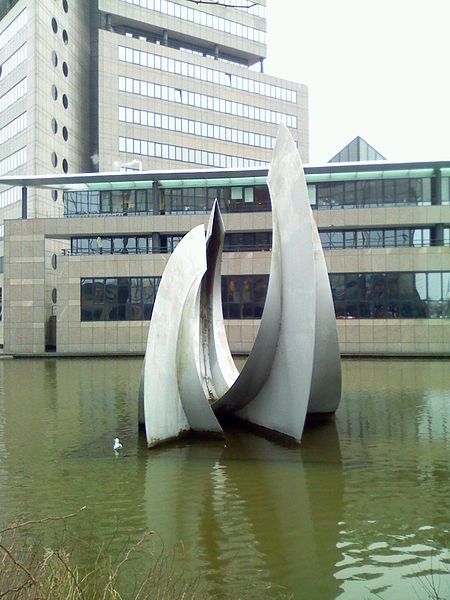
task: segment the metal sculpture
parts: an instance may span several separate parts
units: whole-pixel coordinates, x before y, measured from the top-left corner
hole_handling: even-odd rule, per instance
[[[305,178],[299,154],[288,129],[282,125],[279,130],[275,149],[267,180],[272,203],[273,235],[270,279],[260,327],[252,350],[240,375],[235,366],[227,340],[221,304],[220,265],[225,230],[217,201],[213,207],[206,236],[202,225],[191,230],[177,246],[165,269],[156,299],[149,331],[140,389],[139,420],[144,423],[149,448],[176,437],[188,430],[219,435],[223,432],[217,417],[227,413],[300,442],[307,413],[334,413],[338,406],[341,393],[341,366],[333,304],[326,266],[318,232],[310,206]]]

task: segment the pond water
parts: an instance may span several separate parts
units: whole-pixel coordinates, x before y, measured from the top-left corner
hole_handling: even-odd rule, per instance
[[[87,509],[64,525],[87,544],[80,544],[79,553],[88,562],[93,547],[107,539],[111,551],[138,540],[149,529],[167,553],[176,548],[173,568],[197,579],[212,598],[376,599],[429,598],[431,584],[439,590],[439,598],[450,598],[449,514],[450,360],[343,360],[343,398],[335,418],[320,424],[308,423],[301,447],[271,441],[229,425],[225,440],[186,439],[178,443],[148,451],[143,433],[137,430],[137,396],[142,360],[135,358],[107,359],[17,359],[0,361],[0,528],[14,518],[32,519],[68,514],[85,505]],[[144,570],[150,561],[145,549],[139,550],[135,568]],[[112,451],[113,438],[118,434],[125,448],[117,458]]]

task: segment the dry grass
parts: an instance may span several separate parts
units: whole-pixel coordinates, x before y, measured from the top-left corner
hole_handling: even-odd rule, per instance
[[[96,548],[95,558],[88,567],[77,566],[75,549],[82,543],[79,539],[71,539],[66,525],[69,520],[79,515],[84,509],[63,517],[49,517],[35,521],[13,522],[0,531],[0,599],[12,600],[162,600],[207,598],[208,594],[201,588],[199,580],[186,581],[184,577],[175,575],[174,564],[180,549],[165,553],[162,543],[157,544],[163,549],[155,551],[152,541],[155,536],[154,532],[146,532],[137,542],[125,544],[120,551],[111,553],[111,542],[114,538],[114,532],[109,542]],[[58,542],[47,548],[32,535],[37,527],[47,526],[55,520],[59,525],[58,530],[63,532]],[[142,573],[142,556],[146,556],[148,567],[146,572]],[[139,556],[140,560],[138,569],[136,560]]]

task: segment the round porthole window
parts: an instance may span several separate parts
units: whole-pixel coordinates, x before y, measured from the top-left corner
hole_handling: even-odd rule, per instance
[[[55,118],[52,118],[51,125],[53,133],[56,134],[58,129],[58,127],[57,122]]]
[[[53,167],[56,167],[58,161],[57,156],[55,152],[52,152],[51,157],[51,162]]]
[[[56,101],[58,96],[58,92],[56,87],[53,83],[51,90],[52,98]]]
[[[53,201],[55,201],[56,202],[58,198],[58,191],[56,190],[52,190],[51,194]]]
[[[54,253],[53,252],[51,259],[52,268],[56,270],[57,266],[57,255]]]
[[[68,98],[66,94],[63,94],[62,99],[62,103],[65,109],[69,108],[68,107]]]
[[[68,43],[68,34],[66,30],[64,29],[62,33],[62,36],[64,44],[67,45]]]
[[[67,0],[63,0],[62,3],[64,12],[67,13],[68,13],[68,2]]]
[[[58,28],[56,19],[53,16],[51,23],[52,29],[55,34],[57,33]]]
[[[58,63],[58,59],[56,51],[53,50],[52,53],[52,63],[54,67],[56,67]]]
[[[64,140],[67,141],[68,139],[68,130],[66,126],[64,126],[62,130],[62,135]]]
[[[62,68],[64,76],[67,77],[68,75],[68,66],[66,62],[63,62]]]
[[[57,289],[55,288],[52,289],[52,295],[51,293],[52,299],[52,301],[55,305],[57,302]]]
[[[64,157],[62,164],[62,166],[64,173],[67,173],[68,171],[68,162]]]

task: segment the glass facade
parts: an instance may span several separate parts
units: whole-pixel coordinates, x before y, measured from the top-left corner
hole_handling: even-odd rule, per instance
[[[145,254],[152,253],[153,245],[152,235],[132,236],[109,236],[87,237],[71,238],[71,244],[70,253],[74,255],[88,255],[111,254]]]
[[[275,137],[242,130],[221,126],[216,124],[173,116],[165,114],[136,109],[129,107],[119,106],[119,121],[145,126],[151,128],[156,128],[194,135],[198,137],[203,137],[218,140],[248,145],[260,148],[273,149],[275,145]]]
[[[382,228],[384,229],[356,230],[345,230],[319,231],[322,246],[324,250],[356,248],[387,247],[419,247],[430,246],[431,242],[431,232],[430,228]]]
[[[433,319],[450,318],[450,272],[389,272],[329,274],[336,316],[339,319],[393,319],[397,318],[410,319]],[[105,321],[148,320],[151,315],[160,277],[113,277],[109,278],[81,278],[81,321]],[[225,319],[261,319],[269,280],[269,275],[222,275],[222,291],[223,313]]]
[[[268,275],[230,275],[226,276],[222,276],[222,295],[223,315],[225,319],[260,319],[263,311],[266,296],[269,277]]]
[[[297,94],[295,90],[278,86],[262,81],[225,72],[225,71],[202,66],[192,63],[175,59],[163,57],[158,54],[142,51],[128,47],[119,46],[119,60],[129,63],[135,64],[167,72],[174,73],[197,80],[216,84],[288,102],[296,103],[297,99]]]
[[[307,185],[314,189],[312,197],[314,201],[313,207],[321,209],[362,208],[366,207],[416,205],[430,205],[432,197],[432,177],[424,178],[393,178],[338,182],[326,182]]]
[[[152,189],[144,189],[140,190],[93,191],[74,192],[70,191],[65,191],[63,195],[64,213],[66,217],[74,216],[101,215],[121,215],[123,216],[141,214],[153,214],[153,193]]]
[[[137,236],[107,236],[75,237],[71,238],[70,255],[130,254],[171,253],[185,235],[181,234],[155,234],[159,237],[158,245],[154,247],[152,234]],[[225,234],[224,245],[224,252],[237,252],[270,251],[272,242],[272,232],[251,232],[229,233]],[[63,254],[68,253],[64,249]]]
[[[118,76],[118,90],[124,92],[142,96],[160,99],[167,101],[221,113],[237,116],[268,123],[278,124],[282,122],[288,127],[297,129],[297,117],[291,114],[283,113],[266,108],[228,100],[222,97],[209,95],[164,85],[144,80]]]
[[[228,33],[244,39],[257,42],[262,44],[266,44],[266,32],[231,20],[216,16],[206,12],[179,4],[170,0],[120,0],[123,2],[160,13],[166,16],[170,16],[218,31]]]
[[[253,186],[210,187],[162,189],[160,199],[160,214],[208,214],[211,210],[215,199],[218,200],[221,210],[226,213],[241,212],[266,212],[271,210],[269,193],[266,185],[257,185]]]
[[[224,245],[224,252],[242,252],[265,251],[270,251],[272,247],[272,231],[261,231],[259,232],[250,232],[228,233],[225,234]]]
[[[364,318],[368,319],[417,318],[425,318],[429,319],[449,317],[450,290],[450,272],[378,272],[374,273],[357,273],[333,274],[329,275],[337,319],[349,319]]]
[[[150,320],[156,295],[161,277],[111,277],[109,278],[81,278],[81,321],[127,321]]]

